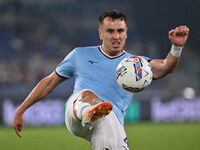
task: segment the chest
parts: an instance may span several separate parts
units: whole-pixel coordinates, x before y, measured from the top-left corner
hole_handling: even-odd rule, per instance
[[[108,78],[112,77],[111,78],[115,77],[115,71],[117,66],[120,61],[121,60],[115,59],[104,58],[98,57],[84,57],[77,63],[79,64],[77,69],[77,73],[79,74],[83,74],[87,75],[101,77]]]

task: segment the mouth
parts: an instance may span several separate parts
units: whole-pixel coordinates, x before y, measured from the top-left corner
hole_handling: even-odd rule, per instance
[[[114,42],[112,42],[112,46],[115,48],[119,48],[120,46],[120,42],[116,41]]]

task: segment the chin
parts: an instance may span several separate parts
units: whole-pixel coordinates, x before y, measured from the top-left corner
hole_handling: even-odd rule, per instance
[[[112,51],[118,53],[122,51],[123,50],[120,46],[120,48],[112,48]]]
[[[115,49],[110,51],[112,52],[110,53],[114,54],[118,54],[122,52],[122,49]]]

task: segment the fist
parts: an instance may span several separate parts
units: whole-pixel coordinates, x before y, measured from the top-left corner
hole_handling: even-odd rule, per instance
[[[169,39],[171,40],[172,44],[174,44],[176,46],[184,46],[185,42],[186,43],[189,33],[189,29],[188,27],[184,25],[185,26],[181,26],[177,27],[176,28],[171,30],[170,32],[169,30]]]

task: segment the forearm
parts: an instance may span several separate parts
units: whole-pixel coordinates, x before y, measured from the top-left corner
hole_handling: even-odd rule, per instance
[[[164,62],[163,66],[164,72],[165,75],[164,76],[168,74],[171,73],[177,68],[180,58],[183,46],[175,46],[173,43],[170,51],[167,56],[164,60]]]
[[[152,67],[153,75],[154,78],[157,79],[162,78],[168,74],[171,73],[177,68],[179,61],[181,55],[182,49],[188,37],[189,32],[189,28],[186,27],[188,26],[179,26],[181,27],[176,27],[176,28],[169,31],[169,38],[172,44],[171,50],[170,51],[167,56],[164,60],[160,59],[156,60],[152,60],[150,63]]]
[[[44,78],[44,79],[40,81],[27,97],[24,101],[18,108],[16,112],[22,114],[27,110],[25,109],[27,109],[37,102],[41,100],[51,92],[51,91],[55,88],[51,86],[51,82],[48,78]]]
[[[24,101],[18,108],[15,113],[14,117],[13,118],[12,125],[15,130],[16,133],[20,138],[21,136],[20,132],[23,126],[24,122],[23,113],[30,107],[37,102],[41,100],[46,96],[53,91],[53,90],[57,85],[65,80],[67,80],[66,79],[59,76],[54,72],[39,82],[36,86]]]
[[[169,52],[166,58],[165,58],[163,66],[164,72],[166,75],[173,72],[177,67],[180,59],[180,57],[176,57],[171,54],[171,52]]]
[[[151,61],[150,63],[152,67],[152,70],[154,79],[159,79],[164,77],[170,73],[171,73],[177,68],[180,58],[181,57],[174,57],[171,53],[170,51],[167,56],[164,60],[160,59],[156,59]]]

